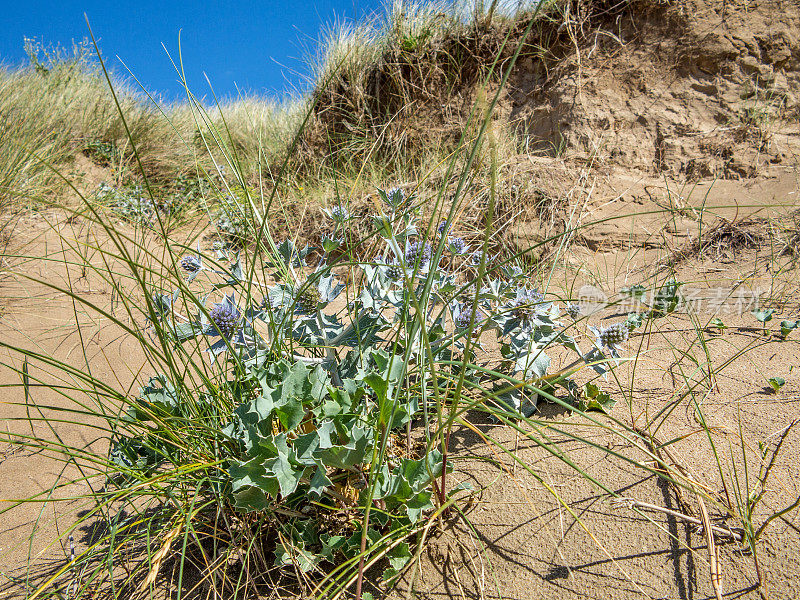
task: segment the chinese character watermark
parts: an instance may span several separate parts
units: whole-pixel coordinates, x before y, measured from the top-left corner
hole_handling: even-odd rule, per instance
[[[698,287],[681,285],[678,290],[674,310],[685,313],[744,314],[759,310],[764,297],[768,294],[768,290],[725,287]],[[663,304],[664,299],[658,295],[661,288],[646,288],[639,286],[624,288],[619,294],[609,295],[600,288],[592,285],[584,285],[578,290],[577,299],[584,315],[592,315],[612,305],[623,312],[642,312],[655,308],[658,303]]]

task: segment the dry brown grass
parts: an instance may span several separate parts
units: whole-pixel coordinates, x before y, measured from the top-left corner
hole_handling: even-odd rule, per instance
[[[158,187],[168,188],[177,175],[215,173],[219,164],[238,179],[229,183],[253,188],[256,199],[270,198],[276,187],[283,210],[275,216],[275,225],[288,228],[313,243],[321,236],[318,207],[344,200],[354,213],[367,213],[374,204],[374,187],[407,184],[426,198],[438,193],[451,157],[472,145],[483,112],[498,91],[498,82],[519,47],[519,60],[543,74],[542,86],[559,76],[562,68],[574,68],[574,57],[567,60],[596,30],[614,22],[623,12],[650,6],[652,1],[550,0],[537,14],[521,9],[505,13],[492,3],[464,4],[459,12],[439,4],[396,2],[390,6],[385,19],[354,26],[333,27],[309,65],[316,84],[310,96],[279,102],[258,98],[241,98],[210,108],[194,101],[158,106],[132,86],[120,81],[112,82],[130,132],[129,136],[101,72],[85,46],[67,54],[34,55],[31,66],[0,72],[0,142],[16,151],[0,153],[0,203],[23,199],[48,199],[64,192],[64,181],[56,172],[69,176],[77,155],[85,154],[102,168],[113,171],[115,184],[136,183],[145,178]],[[525,251],[511,225],[519,222],[547,238],[562,226],[565,196],[541,189],[510,166],[524,149],[516,136],[512,115],[501,97],[493,120],[494,139],[507,166],[502,166],[494,251]],[[481,148],[475,163],[468,210],[460,217],[464,237],[481,230],[489,170],[486,148]],[[86,149],[93,145],[111,148],[112,158]],[[82,191],[90,194],[96,178],[87,178]],[[522,42],[531,19],[535,19],[530,35]],[[310,119],[300,135],[300,128],[310,110]],[[299,145],[292,149],[291,142],[299,134]]]

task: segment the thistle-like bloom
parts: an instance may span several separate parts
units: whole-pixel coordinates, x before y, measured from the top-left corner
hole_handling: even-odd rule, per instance
[[[416,241],[411,243],[406,253],[405,259],[407,264],[411,265],[415,265],[418,259],[421,267],[427,264],[431,257],[432,251],[430,244],[424,243],[420,241]]]
[[[193,255],[187,255],[182,258],[179,263],[181,268],[185,271],[190,274],[195,274],[199,272],[202,268],[201,262],[199,258]]]
[[[540,304],[544,302],[545,298],[545,294],[540,292],[536,289],[535,289],[527,293],[527,297],[530,303]]]
[[[604,346],[611,347],[629,340],[629,329],[625,323],[615,323],[603,329],[600,334],[600,340]]]
[[[395,187],[390,189],[385,192],[386,198],[390,207],[397,209],[405,205],[408,201],[405,192],[400,188]]]
[[[462,312],[454,319],[456,329],[462,330],[468,328],[470,324],[471,319],[471,315],[467,312]]]
[[[387,266],[386,271],[386,275],[389,280],[394,281],[400,281],[403,277],[403,270],[401,266],[393,263]]]
[[[460,312],[455,316],[454,321],[455,329],[460,330],[467,329],[470,325],[472,314],[471,306],[464,304],[460,305]],[[475,326],[477,327],[481,319],[478,312],[475,315]]]
[[[512,303],[512,314],[517,318],[524,322],[531,320],[536,313],[539,305],[544,302],[545,296],[537,290],[532,290],[528,291],[523,288],[517,291],[517,297]]]
[[[312,314],[316,313],[321,302],[321,295],[315,284],[302,284],[306,287],[298,294],[296,301],[296,306],[298,311],[304,314]]]
[[[333,220],[339,223],[342,223],[347,220],[350,216],[349,212],[346,207],[341,205],[337,205],[332,207],[330,211],[330,215]]]
[[[223,337],[228,338],[232,337],[236,330],[240,316],[238,309],[231,302],[224,302],[213,306],[209,314],[211,321],[216,329]]]
[[[473,306],[470,300],[465,302],[455,302],[452,307],[454,327],[456,333],[469,329],[473,316]],[[485,314],[478,308],[474,314],[474,321],[471,335],[476,338],[480,335],[483,322],[485,318]]]
[[[437,227],[437,233],[439,236],[443,236],[446,232],[448,230],[449,224],[447,221],[441,221]]]
[[[457,255],[461,255],[465,253],[467,249],[467,247],[463,239],[459,237],[454,237],[449,240],[449,249],[452,253]]]
[[[568,315],[573,319],[577,319],[581,312],[581,306],[577,303],[570,303],[566,305],[565,309]]]
[[[600,329],[592,327],[590,328],[596,337],[596,345],[600,348],[607,347],[612,353],[612,355],[617,356],[620,345],[629,339],[629,329],[626,323],[620,322],[611,325],[605,328]]]

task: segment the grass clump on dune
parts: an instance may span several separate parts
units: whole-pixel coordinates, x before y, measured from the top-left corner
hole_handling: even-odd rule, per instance
[[[119,181],[141,181],[145,176],[152,185],[170,184],[176,176],[201,173],[213,168],[202,138],[210,126],[222,130],[222,108],[226,116],[226,142],[236,149],[243,164],[250,164],[250,175],[256,171],[260,160],[271,164],[285,153],[285,140],[295,131],[297,106],[291,103],[285,105],[247,98],[234,102],[224,102],[219,109],[206,111],[207,122],[199,125],[188,103],[162,103],[119,77],[113,76],[118,108],[96,59],[85,43],[75,46],[69,51],[59,48],[51,49],[29,39],[25,44],[31,60],[27,66],[15,69],[4,67],[0,72],[0,137],[4,150],[0,158],[0,199],[6,207],[13,201],[47,201],[65,190],[65,182],[57,173],[74,167],[76,156],[83,154],[98,166],[109,170],[109,177]],[[133,155],[134,146],[141,162],[137,165]],[[120,108],[126,116],[125,125],[120,117]]]
[[[247,95],[210,104],[189,94],[183,102],[165,103],[144,93],[129,77],[112,76],[122,110],[128,116],[126,133],[95,57],[85,43],[68,50],[47,48],[29,41],[30,65],[0,70],[0,136],[5,148],[14,148],[0,157],[0,197],[6,205],[12,200],[48,200],[66,189],[51,167],[66,171],[76,166],[75,157],[82,154],[106,171],[109,185],[142,185],[144,177],[153,186],[170,186],[176,175],[204,177],[216,173],[209,146],[223,149],[252,188],[281,181],[284,191],[302,189],[309,200],[323,205],[335,192],[337,181],[350,180],[356,193],[364,195],[389,178],[403,183],[424,181],[427,174],[442,170],[469,121],[469,109],[488,73],[496,84],[498,71],[490,68],[507,60],[532,15],[529,5],[395,2],[369,22],[336,26],[323,37],[318,51],[309,54],[309,93],[279,102]],[[510,130],[498,126],[496,136],[506,155],[515,153],[515,142]],[[284,163],[291,141],[302,127],[303,133],[288,162]],[[538,16],[535,31],[558,19]],[[533,56],[534,46],[527,44],[520,56]],[[96,176],[86,178],[87,186],[95,185]]]

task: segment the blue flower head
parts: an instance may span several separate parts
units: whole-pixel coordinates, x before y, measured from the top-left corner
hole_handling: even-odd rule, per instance
[[[527,322],[533,319],[540,307],[539,306],[545,301],[545,296],[537,290],[528,290],[525,288],[518,288],[516,297],[511,303],[511,309],[512,315],[521,321]]]
[[[390,263],[392,264],[387,265],[385,273],[387,278],[391,281],[400,281],[403,277],[403,270],[401,265],[394,263]]]
[[[384,201],[391,209],[396,210],[403,208],[411,202],[412,198],[405,193],[401,188],[394,187],[385,191],[378,188],[378,192]]]
[[[345,206],[339,205],[335,205],[330,210],[330,217],[335,221],[339,223],[345,222],[351,216],[348,210]]]
[[[203,268],[201,260],[199,256],[189,255],[185,255],[180,261],[180,267],[189,274],[195,274],[199,272]]]
[[[449,240],[448,248],[453,254],[460,255],[467,253],[468,248],[463,239],[459,237],[454,237]]]
[[[421,241],[415,241],[410,244],[406,252],[405,260],[408,265],[415,265],[419,261],[420,268],[421,267],[425,266],[430,260],[432,253],[432,249],[430,245]]]
[[[214,305],[209,313],[210,319],[216,332],[226,338],[231,338],[236,331],[241,314],[233,302],[232,297],[229,296],[221,303]]]
[[[595,345],[602,350],[603,346],[607,348],[612,352],[612,356],[617,357],[620,345],[628,340],[630,332],[628,325],[624,322],[620,322],[601,329],[590,327],[590,330],[595,334],[596,338]]]
[[[459,305],[457,309],[457,313],[454,317],[454,324],[457,330],[462,330],[468,328],[472,319],[472,305],[464,303]],[[484,317],[479,309],[475,314],[474,325],[477,330]]]

